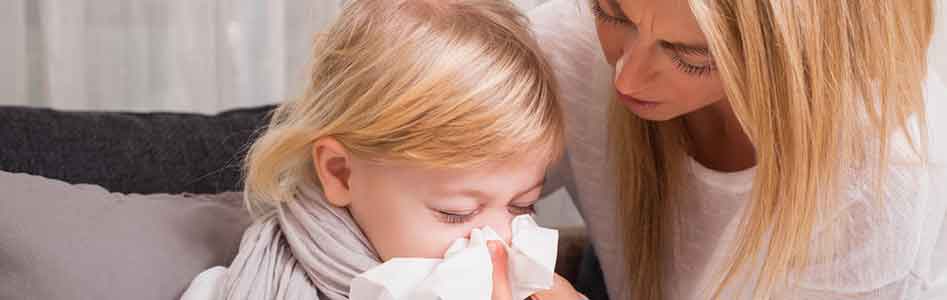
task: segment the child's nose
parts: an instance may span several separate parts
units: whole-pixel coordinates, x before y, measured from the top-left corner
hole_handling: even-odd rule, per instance
[[[512,237],[511,234],[511,227],[512,217],[506,216],[497,216],[487,219],[477,227],[480,228],[488,226],[494,230],[508,246],[511,242]]]

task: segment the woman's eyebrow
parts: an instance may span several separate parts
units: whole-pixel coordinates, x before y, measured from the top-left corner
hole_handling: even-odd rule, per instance
[[[605,0],[606,3],[610,10],[612,10],[615,17],[626,19],[628,19],[617,0]],[[601,8],[601,6],[597,0],[589,0],[588,3],[594,7],[598,7]]]

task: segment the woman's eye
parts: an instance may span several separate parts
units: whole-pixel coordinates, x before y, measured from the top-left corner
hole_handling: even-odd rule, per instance
[[[716,70],[716,65],[710,57],[708,50],[696,50],[692,48],[686,48],[662,41],[662,48],[667,49],[667,53],[675,67],[686,74],[701,77],[705,76]],[[701,64],[690,63],[685,57],[692,59],[696,58],[705,62]]]
[[[465,223],[471,220],[479,211],[461,212],[437,211],[437,215],[442,222],[450,224],[460,224]]]
[[[680,55],[671,55],[671,60],[679,70],[689,75],[692,75],[698,77],[702,77],[708,75],[712,72],[716,70],[716,66],[714,64],[702,65],[696,65],[688,63],[683,60]]]
[[[514,215],[532,214],[535,213],[535,204],[530,204],[532,205],[524,206],[512,206],[514,205],[509,206],[509,212]]]
[[[592,0],[592,12],[595,17],[605,23],[616,25],[634,25],[625,18],[613,16],[605,12],[597,0]]]

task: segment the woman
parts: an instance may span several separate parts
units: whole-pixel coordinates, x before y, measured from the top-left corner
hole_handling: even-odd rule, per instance
[[[569,142],[567,165],[547,180],[552,188],[566,186],[577,201],[590,230],[612,299],[947,299],[947,229],[944,224],[947,180],[945,169],[945,89],[927,68],[927,50],[933,31],[932,0],[878,1],[773,0],[580,0],[552,2],[531,13],[540,43],[552,60],[563,89]],[[571,288],[565,284],[540,299],[574,299]]]

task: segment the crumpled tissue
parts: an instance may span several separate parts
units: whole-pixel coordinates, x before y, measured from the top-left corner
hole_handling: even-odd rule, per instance
[[[552,288],[557,251],[558,231],[538,226],[529,215],[520,215],[513,219],[511,228],[512,232],[511,246],[504,243],[495,231],[488,227],[479,228],[472,231],[469,239],[461,239],[455,240],[442,259],[412,258],[394,258],[357,276],[350,285],[350,300],[490,300],[493,287],[493,266],[486,241],[500,240],[508,254],[508,276],[514,299],[525,299],[534,293]]]

